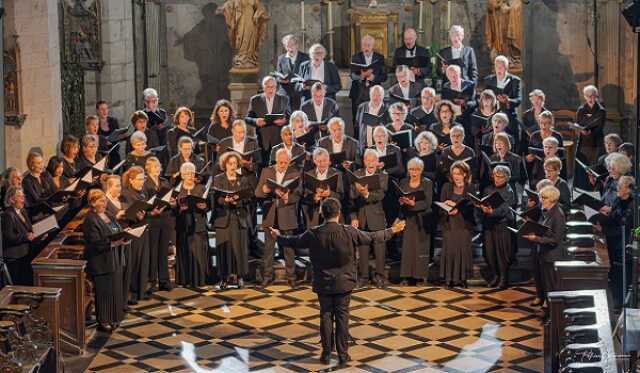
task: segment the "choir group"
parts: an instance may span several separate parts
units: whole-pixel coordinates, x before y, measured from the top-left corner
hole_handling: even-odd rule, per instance
[[[178,286],[197,287],[216,281],[222,291],[231,284],[242,287],[249,274],[251,257],[260,259],[258,286],[268,286],[274,279],[274,257],[278,240],[268,233],[272,227],[287,236],[322,223],[321,202],[331,196],[341,202],[341,222],[365,231],[379,231],[391,226],[398,218],[406,222],[405,230],[388,242],[375,242],[357,248],[357,286],[385,286],[387,256],[399,256],[402,285],[439,281],[429,276],[438,231],[442,236],[438,275],[446,286],[466,286],[473,264],[472,242],[480,236],[489,273],[488,286],[508,287],[508,270],[515,257],[519,237],[532,248],[533,273],[538,293],[536,304],[542,304],[551,285],[551,254],[565,239],[565,216],[572,206],[574,189],[567,184],[568,142],[554,128],[554,116],[545,106],[545,93],[537,88],[528,95],[532,106],[521,115],[518,109],[522,102],[520,79],[509,72],[509,59],[498,55],[494,61],[494,73],[480,80],[474,50],[462,44],[465,31],[458,25],[450,29],[451,46],[435,53],[417,45],[414,29],[404,30],[403,45],[394,52],[391,69],[397,82],[388,89],[382,87],[388,79],[386,57],[373,51],[374,39],[366,35],[361,42],[362,51],[352,56],[350,98],[352,102],[350,122],[341,118],[335,94],[342,89],[338,71],[321,44],[312,45],[308,55],[299,50],[296,36],[288,35],[282,39],[286,52],[278,59],[276,71],[262,79],[262,92],[251,98],[245,118],[238,118],[233,103],[221,98],[214,106],[208,127],[195,128],[195,117],[188,107],[179,107],[172,116],[158,106],[159,98],[154,88],[143,90],[144,109],[133,113],[126,127],[110,116],[107,102],[96,103],[97,115],[87,116],[83,138],[65,135],[58,154],[47,160],[38,152],[29,153],[24,174],[16,168],[6,169],[2,191],[3,205],[2,226],[4,256],[15,284],[31,283],[30,263],[54,225],[38,224],[54,213],[61,227],[73,212],[85,213],[83,224],[87,270],[95,285],[97,319],[106,331],[118,326],[128,306],[148,298],[155,290],[172,290],[168,259],[175,245],[175,281]],[[575,122],[577,157],[574,187],[600,193],[602,204],[595,224],[603,233],[612,259],[619,257],[623,247],[621,228],[629,214],[635,180],[630,176],[633,145],[624,143],[617,134],[602,135],[606,116],[595,86],[587,86]],[[296,287],[295,259],[301,252],[285,245],[277,250],[284,259],[288,285]],[[613,259],[612,278],[619,278],[620,264]],[[215,246],[210,248],[209,232],[215,232]],[[265,237],[259,240],[259,214]]]

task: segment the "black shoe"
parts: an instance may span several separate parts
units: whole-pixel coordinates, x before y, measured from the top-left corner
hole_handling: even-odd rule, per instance
[[[357,285],[358,288],[364,288],[368,287],[369,283],[369,280],[367,279],[359,279]]]
[[[323,353],[320,358],[320,363],[324,365],[329,365],[331,360],[331,354],[329,353],[327,354]]]
[[[290,288],[293,289],[297,289],[297,285],[295,280],[294,279],[290,279],[287,281]]]
[[[454,287],[454,286],[453,282],[447,282],[446,287],[450,289]]]
[[[98,324],[98,325],[97,329],[102,332],[108,333],[112,333],[113,330],[111,326],[110,325]]]
[[[498,285],[497,285],[499,289],[506,289],[508,288],[508,284],[506,280],[505,281],[504,279],[500,281]]]
[[[138,303],[138,301],[133,299],[129,299],[131,300],[128,300],[127,304],[130,305],[137,305]]]
[[[494,287],[498,284],[500,279],[497,276],[495,277],[487,284],[489,288],[490,287]]]
[[[341,367],[345,367],[350,360],[351,362],[351,357],[348,355],[347,355],[343,357],[339,357],[339,361],[338,366]]]
[[[162,291],[169,291],[173,290],[173,285],[169,282],[165,283],[161,283],[159,289]]]
[[[225,290],[227,288],[227,284],[228,285],[226,280],[221,280],[223,281],[220,281],[219,285],[219,289],[221,290]]]

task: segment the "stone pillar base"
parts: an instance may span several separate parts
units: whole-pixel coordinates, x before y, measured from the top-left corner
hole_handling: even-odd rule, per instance
[[[228,87],[230,92],[230,100],[236,107],[237,111],[237,115],[240,119],[246,115],[250,98],[257,93],[260,86],[258,83],[259,68],[247,69],[232,68],[229,73],[231,82]]]

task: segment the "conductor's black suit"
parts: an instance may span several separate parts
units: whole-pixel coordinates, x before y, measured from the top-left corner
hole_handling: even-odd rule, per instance
[[[355,248],[360,246],[388,240],[394,235],[390,229],[373,232],[364,232],[349,226],[330,221],[318,226],[309,229],[300,235],[288,236],[280,236],[277,241],[279,245],[297,248],[310,247],[310,257],[313,267],[313,291],[317,293],[319,298],[321,318],[320,326],[323,355],[329,355],[332,350],[333,320],[336,324],[335,339],[338,356],[341,361],[348,359],[347,345],[350,295],[356,283]]]

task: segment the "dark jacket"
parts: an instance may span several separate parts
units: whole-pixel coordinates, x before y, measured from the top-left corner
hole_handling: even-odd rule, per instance
[[[97,213],[93,211],[89,211],[84,218],[82,226],[85,242],[84,257],[87,262],[87,272],[92,275],[99,275],[114,272],[117,268],[118,264],[117,255],[115,251],[111,249],[111,243],[109,236],[117,232],[120,228],[113,216],[108,213],[106,214],[112,221],[117,229],[116,231],[102,220]]]
[[[300,70],[300,65],[304,62],[309,60],[308,54],[298,51],[295,62],[292,64],[286,54],[283,54],[278,57],[277,66],[276,70],[286,76],[291,72],[299,74]],[[291,109],[296,111],[299,108],[301,99],[301,93],[296,90],[296,84],[291,82],[286,84],[280,83],[278,93],[289,97]]]
[[[521,104],[522,100],[521,82],[520,78],[512,74],[506,73],[507,84],[504,88],[504,92],[509,98],[509,108],[500,106],[500,111],[504,112],[512,118],[516,116],[516,109]],[[497,78],[495,74],[488,75],[490,76],[485,77],[483,83],[484,89],[492,89],[496,95]]]
[[[395,48],[393,59],[393,67],[394,71],[398,64],[398,58],[406,56],[407,49],[404,44],[396,49]],[[416,76],[416,80],[423,80],[431,76],[432,66],[430,60],[426,67],[420,68],[420,75]],[[422,56],[426,57],[430,57],[430,51],[426,48],[415,45],[415,56],[417,57]]]
[[[317,204],[314,199],[315,191],[311,191],[304,185],[303,198],[302,202],[303,206],[302,210],[307,227],[315,226],[320,224],[320,207],[321,201]],[[343,176],[341,172],[329,166],[327,173],[327,178],[331,178],[333,175],[338,174],[337,186],[336,190],[330,190],[330,197],[335,198],[342,202],[344,201],[344,187]],[[317,168],[313,168],[312,170],[305,172],[313,177],[317,177]]]
[[[264,94],[259,94],[251,97],[245,119],[247,124],[255,127],[257,119],[264,118],[267,113],[268,115],[268,110]],[[263,127],[257,127],[257,133],[260,144],[263,150],[268,150],[273,146],[280,143],[280,134],[281,126],[273,125],[268,125]],[[290,108],[289,99],[287,96],[276,94],[274,97],[274,101],[271,114],[280,114],[284,113],[286,118],[288,118],[290,114]]]
[[[473,48],[468,46],[463,46],[461,57],[462,61],[461,72],[461,77],[466,80],[470,80],[477,84],[478,76],[478,68],[476,56]],[[448,61],[452,59],[452,47],[447,47],[440,50],[439,55]],[[438,67],[437,71],[440,76],[446,81],[446,75],[441,70],[442,62],[438,57],[437,62]]]
[[[356,162],[358,157],[358,142],[350,136],[344,135],[343,136],[342,150],[345,154],[345,159],[352,162]],[[318,146],[327,150],[331,155],[333,152],[333,146],[332,141],[330,136],[327,136],[320,139],[318,143]]]
[[[350,226],[331,222],[309,229],[302,234],[294,236],[280,236],[277,241],[280,247],[287,246],[297,248],[310,247],[310,258],[314,269],[313,274],[313,291],[320,294],[339,294],[351,292],[355,286],[356,281],[355,254],[355,247],[369,245],[373,242],[381,242],[389,240],[393,235],[391,229],[374,232],[364,232]]]
[[[30,251],[31,243],[27,238],[28,233],[32,232],[32,227],[30,219],[27,213],[26,209],[22,209],[21,213],[25,220],[24,223],[19,217],[17,213],[13,207],[7,207],[2,213],[1,217],[2,223],[2,241],[5,258],[16,259],[29,255]]]
[[[176,126],[168,130],[167,137],[167,144],[170,157],[177,155],[178,153],[178,142],[181,137],[187,137],[193,139],[193,132],[191,132],[192,128],[187,131],[185,131],[180,128]],[[194,143],[194,152],[196,147]]]
[[[248,206],[253,203],[253,199],[248,199],[240,200],[235,204],[225,202],[224,194],[217,193],[214,202],[214,227],[222,229],[229,227],[230,218],[233,214],[237,216],[240,227],[247,229],[250,225],[249,213]],[[225,173],[221,173],[214,177],[213,181],[213,185],[215,189],[230,190],[239,192],[253,188],[247,178],[238,176],[238,185],[232,184],[228,179]]]
[[[557,202],[552,208],[547,211],[543,211],[539,222],[543,225],[551,228],[538,242],[540,251],[543,252],[552,250],[558,248],[559,245],[565,241],[566,237],[566,225],[565,216]]]
[[[255,196],[263,200],[263,218],[262,225],[265,230],[269,227],[277,223],[278,229],[289,230],[295,230],[298,226],[298,204],[302,191],[302,180],[299,180],[296,188],[289,191],[288,199],[286,204],[275,194],[275,190],[268,194],[263,193],[263,185],[267,183],[267,179],[276,180],[276,172],[275,167],[263,168],[259,181],[255,189]],[[290,167],[285,172],[283,182],[300,177],[301,173],[294,168]]]
[[[409,108],[414,108],[419,101],[421,92],[420,90],[421,88],[419,84],[414,82],[410,82],[409,87],[408,97],[404,97],[402,90],[398,82],[390,87],[388,91],[388,98],[389,106],[397,102],[403,102],[403,101],[393,96],[402,97],[410,100]]]
[[[324,60],[324,80],[323,82],[326,88],[326,96],[335,100],[337,92],[342,89],[341,82],[338,70],[335,64],[328,60]],[[302,79],[307,80],[311,80],[311,60],[301,63],[299,74]],[[304,90],[302,83],[298,83],[296,88],[307,100],[311,98],[310,90]]]
[[[387,80],[387,75],[384,55],[373,51],[372,64],[379,60],[383,63],[378,63],[373,70],[374,79],[365,82],[360,79],[360,75],[354,70],[352,70],[350,75],[352,82],[349,94],[349,98],[361,102],[369,100],[369,90],[372,86],[381,84]],[[366,62],[363,52],[358,52],[352,56],[351,63],[365,64]]]
[[[352,204],[351,220],[357,219],[360,227],[364,230],[365,226],[369,232],[386,228],[385,212],[383,206],[383,201],[387,192],[389,176],[384,173],[378,173],[381,188],[378,190],[373,190],[369,192],[369,196],[365,199],[361,194],[357,192],[353,183],[350,185],[350,197]],[[355,175],[361,177],[365,175],[365,169],[360,169],[354,172]]]

